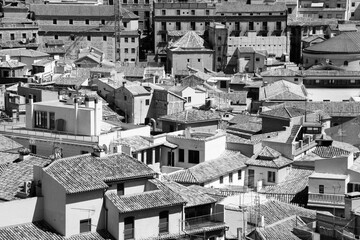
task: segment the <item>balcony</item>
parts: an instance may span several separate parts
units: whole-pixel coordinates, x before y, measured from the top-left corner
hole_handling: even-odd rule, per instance
[[[308,205],[311,206],[318,206],[331,207],[344,208],[345,206],[345,199],[343,194],[327,194],[313,193],[309,193],[308,198]]]
[[[225,228],[226,226],[224,222],[220,220],[221,218],[220,214],[214,214],[199,216],[200,217],[187,218],[184,222],[184,228],[185,232],[189,232],[201,230],[203,231],[210,230]]]
[[[304,136],[303,140],[300,140],[294,143],[293,146],[294,151],[293,151],[295,156],[296,156],[301,153],[315,146],[316,146],[315,137],[314,135],[307,135],[305,136]]]

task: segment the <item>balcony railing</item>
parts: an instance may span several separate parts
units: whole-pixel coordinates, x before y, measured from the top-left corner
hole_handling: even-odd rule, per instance
[[[344,208],[345,200],[344,195],[340,194],[329,194],[313,193],[309,193],[308,198],[308,204],[326,205],[339,206],[343,206]]]
[[[224,222],[220,220],[221,218],[220,214],[208,214],[210,215],[205,215],[197,217],[189,218],[188,218],[184,221],[185,227],[185,231],[188,231],[202,228],[206,228],[211,227],[215,225],[224,224]]]
[[[64,132],[54,131],[43,129],[29,130],[20,125],[9,125],[2,123],[0,126],[0,133],[4,134],[5,135],[19,136],[36,139],[36,137],[52,139],[58,139],[61,141],[81,141],[86,142],[97,143],[99,140],[98,136],[87,136],[75,135],[70,133]]]

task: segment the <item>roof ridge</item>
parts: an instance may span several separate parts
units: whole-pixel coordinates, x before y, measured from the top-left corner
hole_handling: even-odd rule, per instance
[[[288,110],[286,106],[284,106],[285,111],[287,112],[290,117],[291,119],[292,117],[292,116]]]

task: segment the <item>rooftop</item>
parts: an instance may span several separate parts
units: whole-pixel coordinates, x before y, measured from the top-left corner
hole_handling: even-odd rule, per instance
[[[181,170],[168,174],[167,178],[180,183],[187,183],[198,184],[205,183],[212,180],[216,179],[230,172],[236,171],[245,167],[245,162],[249,159],[238,151],[225,150],[218,158],[200,163],[194,166],[187,169]]]
[[[272,149],[269,147],[265,146],[259,153],[255,155],[247,161],[246,160],[246,165],[263,167],[274,168],[279,169],[289,165],[293,162],[289,159],[283,156],[278,152],[276,150]]]
[[[303,109],[292,107],[280,107],[267,111],[263,112],[259,115],[262,117],[274,117],[278,118],[289,119],[305,115],[306,111]],[[304,103],[303,104],[304,106]]]
[[[203,38],[202,38],[194,31],[188,31],[187,33],[175,42],[169,46],[169,49],[172,51],[177,51],[181,50],[184,51],[188,50],[192,50],[213,51],[210,49],[205,49],[205,44],[206,44]]]
[[[332,158],[340,156],[347,156],[351,153],[350,152],[340,148],[332,146],[317,146],[313,152],[315,154],[321,157],[322,158]]]
[[[305,100],[308,94],[304,86],[305,85],[292,83],[291,82],[284,80],[280,80],[270,84],[260,87],[259,98],[261,100]]]
[[[0,51],[0,56],[3,56],[8,55],[11,57],[31,57],[35,58],[42,57],[48,57],[49,55],[49,54],[38,51],[33,50],[29,49],[3,49],[1,50]]]
[[[153,177],[156,173],[146,165],[136,159],[124,154],[117,154],[107,155],[103,157],[96,157],[89,154],[86,154],[77,156],[60,159],[55,161],[43,170],[54,178],[65,190],[66,193],[69,194],[89,191],[107,188],[105,182],[112,181],[116,181],[128,179],[133,179],[145,177]]]
[[[213,111],[205,111],[201,110],[191,109],[192,110],[188,110],[181,112],[163,116],[160,117],[159,120],[164,121],[168,121],[184,123],[188,123],[201,122],[221,120],[221,116],[220,113]]]
[[[224,2],[224,3],[216,5],[216,12],[219,13],[230,13],[234,12],[238,13],[240,8],[242,13],[248,13],[275,12],[286,12],[287,9],[285,4],[283,3],[269,4],[246,4],[242,2]]]
[[[182,205],[187,202],[177,193],[160,181],[156,179],[148,180],[158,188],[156,190],[148,191],[141,193],[132,194],[119,196],[116,192],[111,192],[109,191],[105,193],[106,197],[116,206],[120,213],[124,213],[138,211],[146,210],[148,209],[159,208],[178,205]]]

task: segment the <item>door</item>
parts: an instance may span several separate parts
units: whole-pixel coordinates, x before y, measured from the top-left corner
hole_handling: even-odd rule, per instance
[[[248,171],[248,187],[250,188],[254,188],[254,170],[250,169]]]
[[[168,151],[168,166],[174,166],[174,152],[170,151],[169,153]]]

